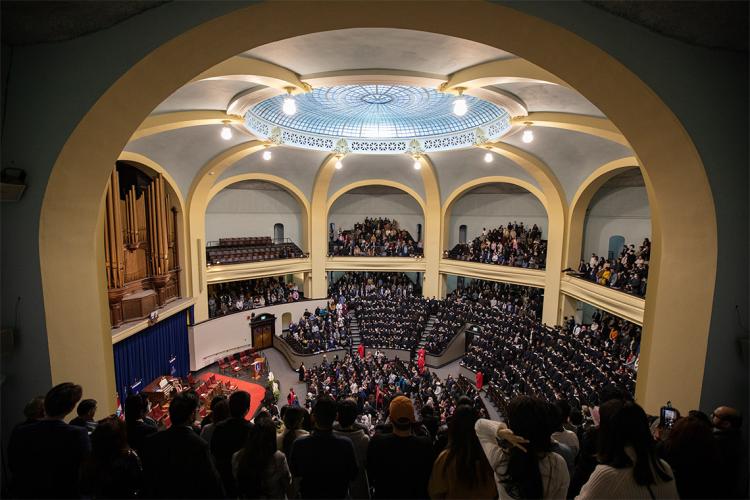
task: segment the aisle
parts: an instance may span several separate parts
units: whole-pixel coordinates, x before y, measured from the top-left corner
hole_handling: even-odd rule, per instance
[[[273,348],[269,348],[261,351],[267,359],[270,370],[279,384],[279,389],[280,393],[278,405],[279,409],[287,403],[287,396],[291,386],[297,395],[301,405],[304,405],[305,396],[307,392],[306,384],[299,382],[297,372],[290,367],[286,359],[280,352]]]

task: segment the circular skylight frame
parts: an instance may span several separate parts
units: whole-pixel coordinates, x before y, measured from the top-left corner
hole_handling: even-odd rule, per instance
[[[334,87],[318,88],[308,93],[295,96],[298,112],[292,116],[282,113],[282,103],[285,96],[278,96],[264,101],[249,109],[243,118],[249,131],[261,139],[300,148],[331,152],[378,154],[419,153],[468,148],[501,137],[511,129],[511,115],[501,106],[470,96],[466,96],[470,111],[460,118],[452,113],[453,95],[442,93],[430,88],[402,85],[343,85]]]

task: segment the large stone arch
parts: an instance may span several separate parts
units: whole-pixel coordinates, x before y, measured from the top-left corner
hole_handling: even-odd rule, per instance
[[[624,135],[641,161],[649,196],[656,201],[653,206],[654,248],[636,398],[651,412],[669,398],[679,407],[697,407],[700,399],[716,273],[717,237],[715,210],[709,183],[698,152],[681,123],[662,100],[632,72],[601,49],[563,28],[504,6],[487,3],[444,2],[391,4],[389,10],[376,3],[315,2],[311,3],[268,2],[252,5],[195,27],[152,51],[105,91],[79,123],[62,148],[49,178],[40,216],[39,250],[52,381],[72,380],[85,381],[92,397],[98,398],[105,412],[113,409],[114,381],[110,332],[107,322],[104,278],[97,265],[104,250],[95,243],[103,190],[110,167],[145,116],[172,92],[212,66],[252,47],[306,33],[357,27],[386,27],[428,31],[467,39],[512,52],[554,74],[597,106]],[[701,246],[704,258],[695,260],[682,248]],[[79,293],[70,294],[67,277],[73,274],[80,285]],[[267,19],[285,19],[284,23],[268,23]],[[697,277],[703,286],[694,286]]]

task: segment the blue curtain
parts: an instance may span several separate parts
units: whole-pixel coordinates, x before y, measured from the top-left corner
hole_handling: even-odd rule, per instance
[[[128,394],[128,389],[139,381],[142,381],[141,389],[158,377],[164,375],[169,375],[173,364],[176,376],[185,377],[189,370],[189,353],[187,324],[188,318],[192,316],[192,306],[187,310],[182,311],[114,345],[114,357],[116,385],[122,403]],[[174,357],[174,363],[170,362]]]

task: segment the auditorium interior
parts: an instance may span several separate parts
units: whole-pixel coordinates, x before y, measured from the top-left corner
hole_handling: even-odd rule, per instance
[[[683,12],[639,9],[636,2],[121,2],[78,5],[53,26],[34,20],[55,15],[53,4],[34,10],[17,1],[4,4],[2,60],[2,412],[3,448],[26,403],[63,381],[82,385],[83,397],[97,400],[99,417],[119,412],[129,393],[143,391],[155,399],[153,418],[169,426],[164,399],[192,385],[205,403],[215,391],[248,390],[255,412],[272,393],[282,406],[291,388],[301,401],[321,390],[319,366],[336,359],[377,355],[453,380],[477,394],[487,416],[502,419],[510,399],[519,393],[595,407],[597,390],[614,383],[653,416],[669,403],[683,412],[729,406],[748,414],[748,31],[710,8],[701,28],[699,2]],[[297,378],[302,363],[309,378]]]

